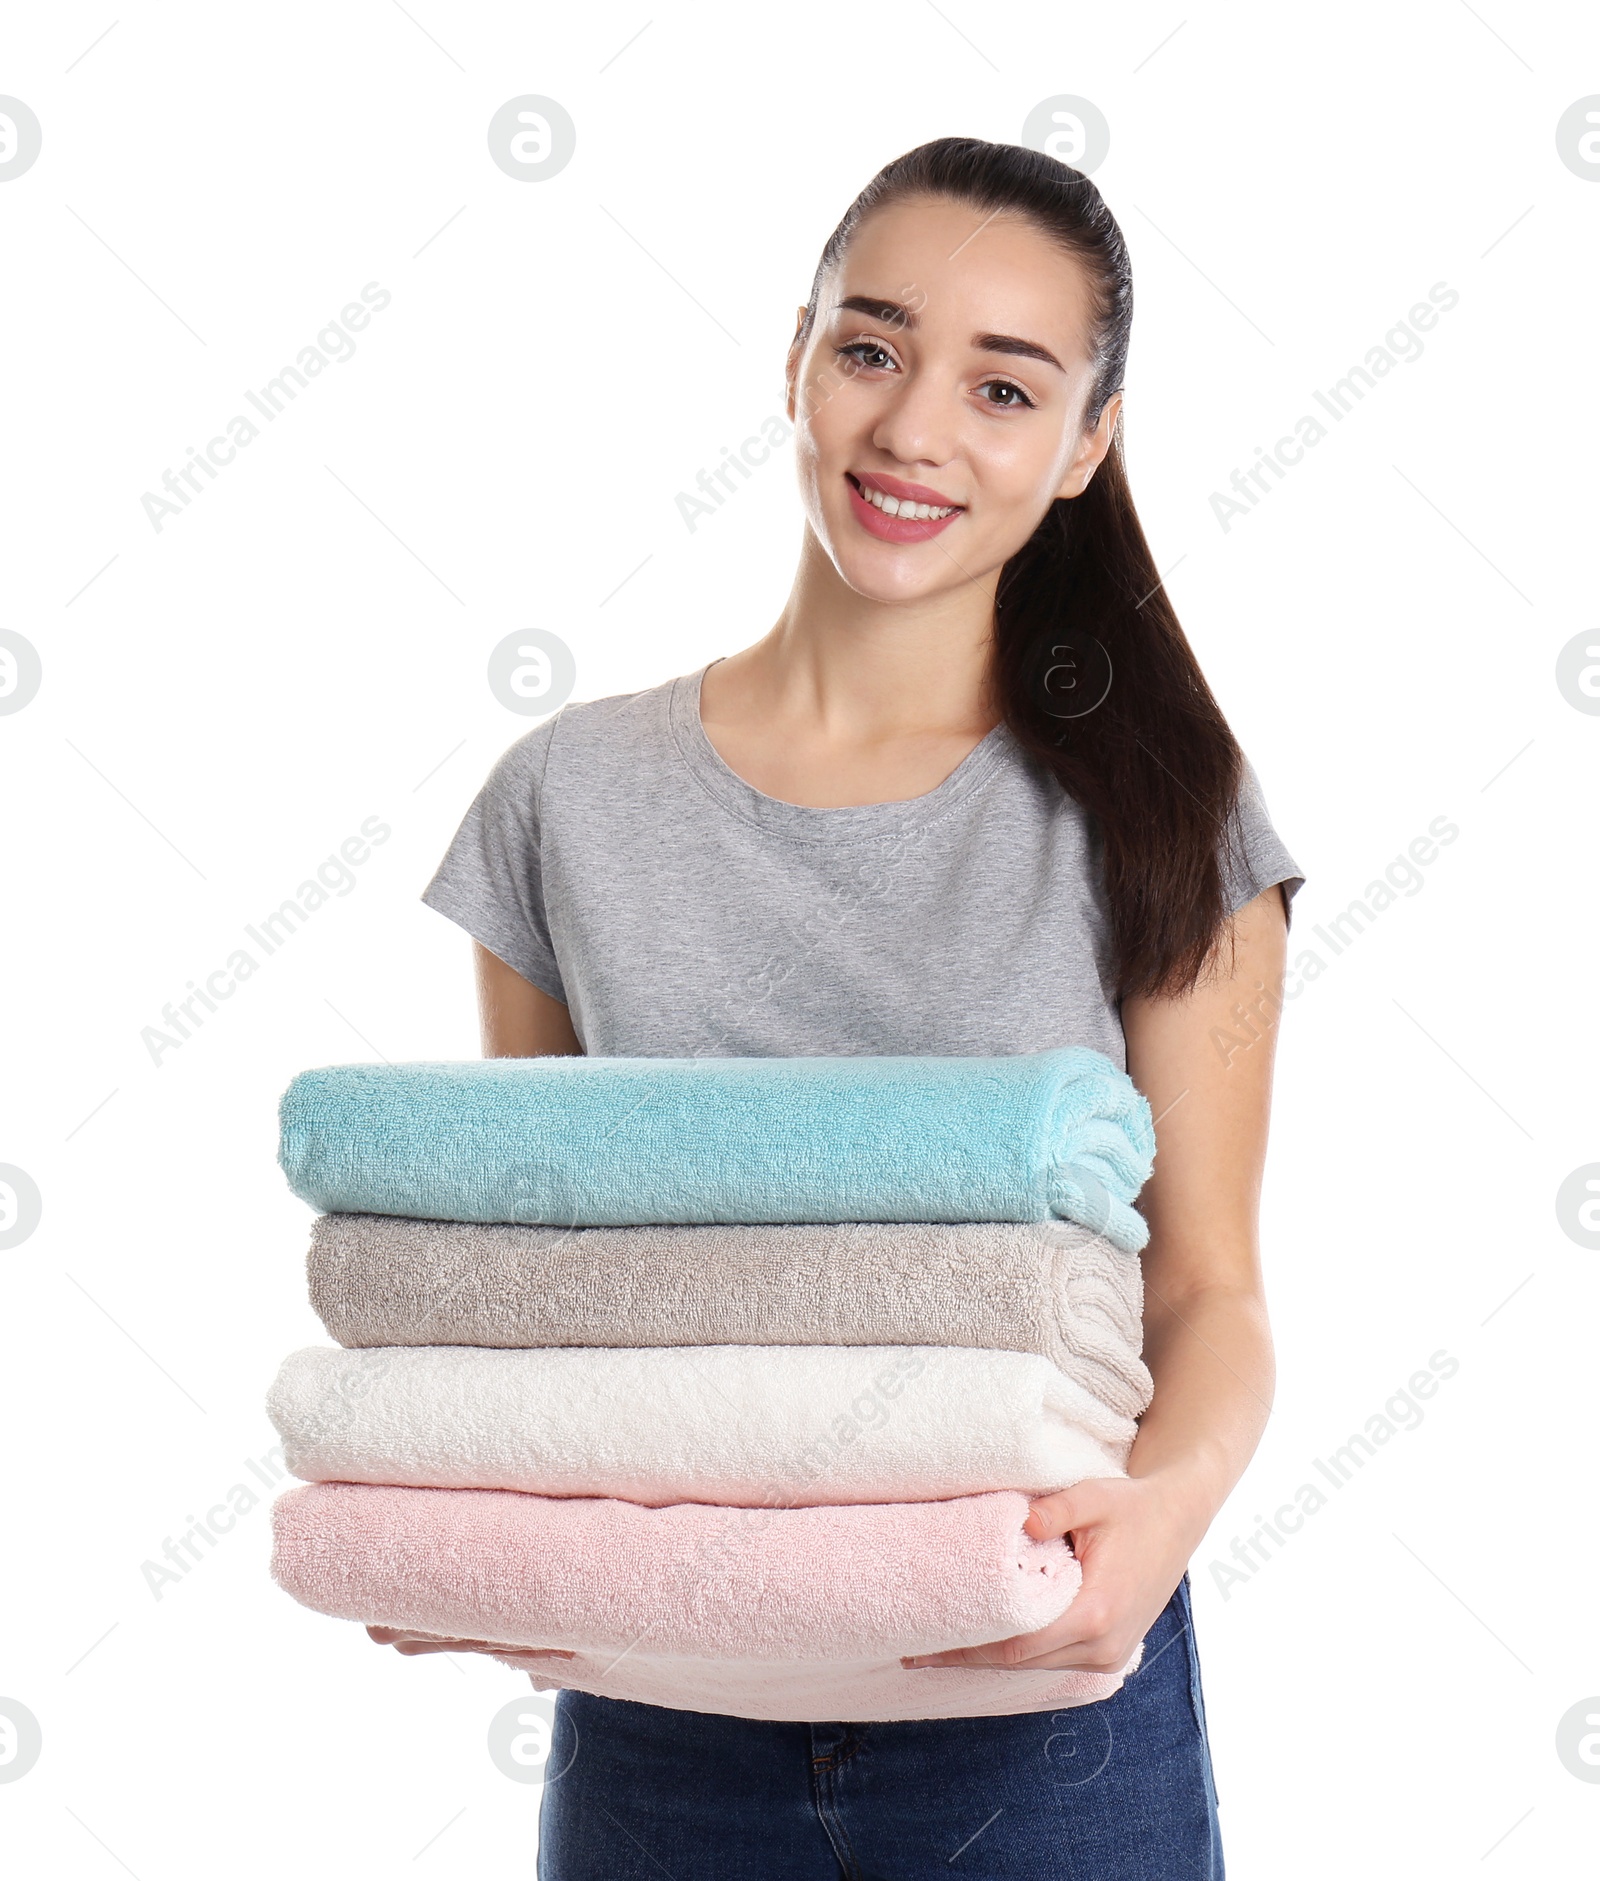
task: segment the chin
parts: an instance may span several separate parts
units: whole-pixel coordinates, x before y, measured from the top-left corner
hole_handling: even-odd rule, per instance
[[[951,577],[964,581],[964,577],[941,557],[941,568],[918,567],[903,553],[892,558],[873,554],[831,555],[834,565],[841,578],[852,591],[867,600],[887,605],[907,604],[926,599],[953,585]]]
[[[825,513],[811,517],[812,530],[845,586],[864,599],[888,605],[914,603],[966,583],[973,569],[961,566],[935,543],[893,544],[875,540],[865,533],[850,514],[836,518]]]

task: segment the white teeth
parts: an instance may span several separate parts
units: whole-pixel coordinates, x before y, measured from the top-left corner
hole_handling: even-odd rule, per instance
[[[917,520],[941,519],[954,513],[958,506],[940,507],[887,496],[875,488],[861,485],[858,491],[865,499],[888,515]]]

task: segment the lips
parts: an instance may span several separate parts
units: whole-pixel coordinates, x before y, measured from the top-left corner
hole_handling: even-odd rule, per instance
[[[879,473],[846,473],[853,514],[867,532],[882,540],[900,543],[914,543],[928,540],[948,527],[965,510],[939,491]],[[893,504],[896,512],[891,514],[884,504]]]

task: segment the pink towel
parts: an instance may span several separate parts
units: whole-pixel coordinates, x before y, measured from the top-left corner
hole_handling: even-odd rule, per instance
[[[553,1499],[515,1492],[324,1483],[289,1490],[274,1505],[273,1577],[301,1603],[334,1617],[521,1648],[568,1650],[580,1656],[538,1665],[534,1681],[684,1708],[770,1718],[879,1719],[1028,1711],[1096,1701],[1116,1691],[1122,1675],[905,1670],[898,1656],[982,1644],[1037,1629],[1064,1611],[1078,1589],[1081,1571],[1065,1542],[1037,1543],[1022,1531],[1027,1499],[1010,1491],[926,1503],[744,1510],[693,1504],[651,1509],[609,1499]]]
[[[529,1672],[536,1690],[568,1688],[654,1706],[765,1720],[880,1722],[1060,1711],[1110,1698],[1140,1663],[1142,1645],[1121,1675],[1104,1675],[1072,1670],[1023,1672],[959,1667],[907,1670],[893,1660],[774,1663],[658,1657],[645,1654],[581,1654],[542,1665],[524,1658],[502,1657],[502,1664]]]

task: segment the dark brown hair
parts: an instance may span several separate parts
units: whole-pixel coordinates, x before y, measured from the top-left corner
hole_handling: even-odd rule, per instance
[[[1229,921],[1224,868],[1238,833],[1234,816],[1243,768],[1242,755],[1178,621],[1138,519],[1126,477],[1119,412],[1111,449],[1082,496],[1054,501],[1030,540],[1006,563],[998,586],[994,670],[997,704],[1014,737],[1088,814],[1109,915],[1113,981],[1119,994],[1183,994],[1197,983]],[[1132,271],[1123,235],[1092,181],[1032,148],[947,137],[921,146],[887,164],[858,196],[824,247],[801,334],[809,334],[822,288],[864,217],[890,204],[921,197],[956,199],[985,214],[1008,212],[1027,219],[1082,263],[1091,293],[1095,374],[1083,420],[1091,430],[1123,382],[1132,318]]]

